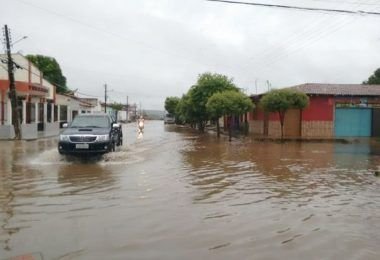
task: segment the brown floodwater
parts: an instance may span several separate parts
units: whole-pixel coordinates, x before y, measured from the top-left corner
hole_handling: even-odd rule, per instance
[[[250,139],[242,137],[229,142],[224,137],[218,140],[211,134],[200,135],[188,129],[165,125],[158,121],[147,121],[143,139],[137,139],[135,126],[131,124],[124,126],[125,146],[115,152],[99,158],[88,158],[84,160],[58,155],[56,139],[17,142],[5,141],[0,142],[0,259],[28,253],[41,253],[45,259],[380,259],[380,177],[374,177],[374,171],[380,171],[380,143],[365,140],[352,144],[314,143],[276,143],[254,142]]]

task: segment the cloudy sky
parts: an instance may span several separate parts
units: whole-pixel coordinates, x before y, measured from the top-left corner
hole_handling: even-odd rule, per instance
[[[129,102],[140,104],[146,109],[162,109],[166,96],[182,96],[195,81],[201,72],[218,72],[232,77],[237,85],[249,94],[266,91],[268,82],[274,89],[308,82],[329,83],[361,83],[380,66],[380,15],[349,15],[332,13],[286,10],[282,9],[218,3],[199,0],[70,0],[61,1],[41,0],[1,0],[2,6],[0,25],[8,24],[12,31],[12,38],[16,40],[25,35],[29,37],[14,46],[13,52],[20,51],[24,54],[41,54],[55,57],[60,64],[71,88],[92,96],[103,97],[105,82],[110,87],[109,100],[124,102],[129,95]],[[380,11],[380,2],[376,0],[246,0],[253,2],[351,10]]]

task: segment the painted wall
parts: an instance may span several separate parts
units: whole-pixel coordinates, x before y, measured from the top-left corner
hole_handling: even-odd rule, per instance
[[[334,100],[332,96],[312,96],[310,97],[309,98],[309,106],[302,111],[302,121],[333,121],[334,117]]]
[[[45,97],[45,98],[53,100],[54,99],[55,87],[50,83],[42,78],[42,73],[31,63],[23,56],[19,54],[12,54],[12,57],[15,63],[23,68],[14,70],[15,81],[18,94],[20,94],[23,92],[27,92],[32,95],[37,95]],[[0,66],[0,89],[7,90],[9,86],[8,75],[6,68],[5,70],[6,65],[5,63],[4,66]],[[29,89],[29,83],[40,85],[42,85],[49,90],[46,96],[44,92],[39,93]],[[0,58],[6,58],[6,55],[2,54]]]
[[[21,81],[28,82],[29,80],[29,74],[28,70],[22,69],[15,69],[14,71],[15,81]],[[19,54],[12,54],[12,57],[15,63],[27,69],[28,69],[29,65],[28,60],[21,55]],[[6,69],[1,66],[0,67],[0,80],[8,80],[8,73]],[[6,54],[2,54],[1,56],[0,54],[0,58],[7,58]],[[6,67],[8,65],[6,64],[2,64]]]
[[[310,102],[308,107],[302,111],[301,119],[302,121],[301,131],[301,136],[310,137],[331,137],[333,134],[334,106],[334,98],[331,96],[309,96],[309,100]],[[251,128],[253,133],[263,134],[263,123],[265,116],[265,112],[259,107],[255,109],[253,116],[253,123],[251,123]],[[279,117],[278,113],[269,113],[268,118],[269,121],[268,126],[268,136],[280,136],[280,130]],[[287,123],[286,116],[285,118],[285,124]]]
[[[380,109],[380,97],[378,96],[369,97],[351,96],[330,96],[322,95],[320,96],[314,95],[309,97],[310,105],[302,111],[301,136],[313,138],[331,138],[335,136],[335,124],[334,120],[335,114],[335,106],[342,107],[359,107],[363,108],[367,107],[376,107]],[[251,133],[258,134],[264,134],[264,112],[261,108],[257,107],[252,115],[249,119]],[[280,134],[279,123],[278,125],[279,118],[277,113],[269,113],[268,132],[268,136],[279,136]],[[256,98],[255,102],[257,105],[258,101]]]
[[[48,93],[46,97],[48,99],[53,100],[54,98],[55,86],[51,84],[51,83],[44,79],[43,80],[43,86],[48,88]]]

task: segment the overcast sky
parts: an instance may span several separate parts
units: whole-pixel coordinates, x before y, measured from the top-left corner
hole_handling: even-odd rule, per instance
[[[0,0],[2,6],[0,25],[9,24],[14,41],[27,34],[28,38],[16,44],[13,51],[20,51],[24,54],[41,54],[55,57],[60,64],[70,87],[88,95],[103,96],[105,82],[110,87],[109,100],[125,103],[128,94],[130,103],[141,104],[143,109],[163,109],[166,96],[182,96],[196,81],[198,74],[205,72],[218,72],[233,78],[238,87],[246,89],[248,94],[260,93],[267,90],[267,80],[275,89],[305,83],[361,83],[380,66],[380,16],[329,14],[321,12],[296,11],[273,8],[225,4],[200,0],[70,0],[61,1],[40,0]],[[380,1],[374,0],[246,0],[252,2],[282,4],[352,10],[380,11]]]

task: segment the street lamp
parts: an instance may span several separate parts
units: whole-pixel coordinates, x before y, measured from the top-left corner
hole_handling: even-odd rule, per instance
[[[12,47],[17,43],[29,37],[27,36],[23,36],[23,37],[17,40],[11,44]]]

